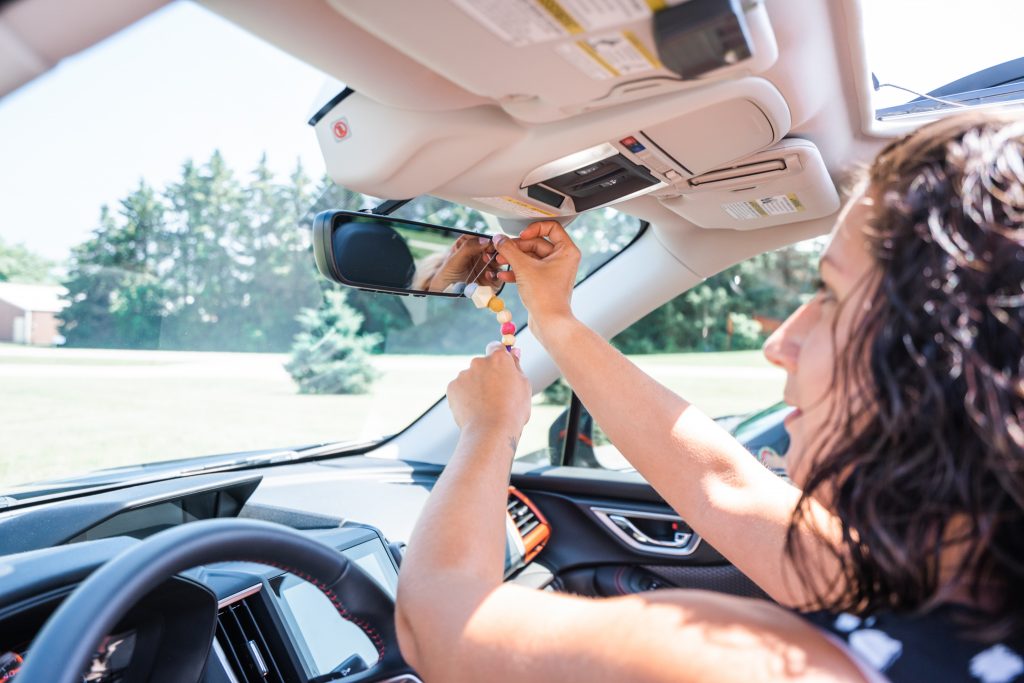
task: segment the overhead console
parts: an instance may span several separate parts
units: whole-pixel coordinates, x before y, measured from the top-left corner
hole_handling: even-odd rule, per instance
[[[569,215],[623,200],[677,183],[710,170],[717,164],[739,158],[772,144],[784,122],[772,117],[771,110],[750,99],[737,97],[724,100],[635,130],[625,131],[619,138],[540,166],[525,177],[520,187],[525,199],[532,200],[560,215]]]
[[[423,194],[438,194],[500,216],[533,218],[567,216],[664,188],[739,160],[780,141],[790,127],[790,113],[785,101],[771,82],[750,77],[665,96],[624,108],[591,112],[566,121],[528,126],[518,125],[497,107],[475,107],[452,112],[425,112],[394,109],[350,91],[330,102],[312,121],[331,177],[340,185],[377,197],[405,198]]]

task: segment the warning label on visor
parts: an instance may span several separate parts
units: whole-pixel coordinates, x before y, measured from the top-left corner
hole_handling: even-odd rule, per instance
[[[730,217],[741,220],[755,219],[788,214],[797,213],[805,209],[794,192],[784,195],[776,195],[750,201],[721,204],[722,208]]]

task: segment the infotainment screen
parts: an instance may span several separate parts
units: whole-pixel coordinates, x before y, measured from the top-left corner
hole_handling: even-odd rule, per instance
[[[376,648],[360,628],[343,619],[327,597],[315,586],[290,574],[285,574],[271,582],[285,620],[293,636],[293,640],[311,676],[317,676],[346,669],[351,673],[373,666],[378,658]],[[397,573],[387,550],[378,538],[341,550],[344,554],[361,568],[394,598],[397,590]]]

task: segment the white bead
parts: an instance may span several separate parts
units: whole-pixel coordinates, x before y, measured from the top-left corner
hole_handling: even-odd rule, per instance
[[[492,288],[488,286],[478,286],[471,296],[471,299],[476,307],[481,309],[487,307],[488,303],[494,296],[494,292]]]

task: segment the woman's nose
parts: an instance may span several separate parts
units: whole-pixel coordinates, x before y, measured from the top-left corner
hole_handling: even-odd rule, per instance
[[[795,370],[797,357],[800,351],[800,343],[799,324],[801,317],[805,314],[806,304],[790,315],[768,338],[763,345],[763,353],[769,362],[791,373]]]

